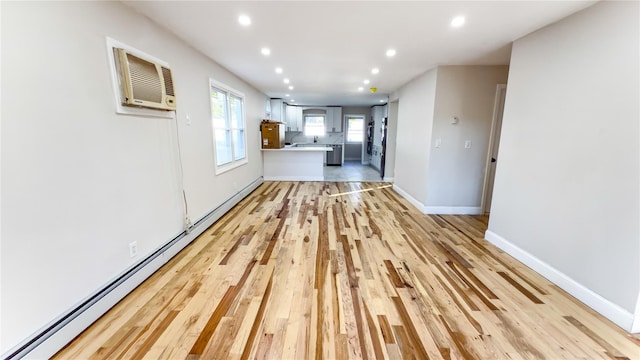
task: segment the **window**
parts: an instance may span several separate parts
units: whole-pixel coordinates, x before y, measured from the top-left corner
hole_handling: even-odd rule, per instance
[[[363,142],[364,136],[364,116],[346,116],[347,132],[347,137],[346,141],[349,143],[359,143]]]
[[[312,115],[304,115],[304,132],[305,136],[325,136],[325,115],[314,114]]]
[[[241,165],[247,163],[245,122],[244,111],[244,95],[227,87],[220,83],[210,80],[210,89],[214,143],[214,147],[216,162],[216,174],[221,173]]]

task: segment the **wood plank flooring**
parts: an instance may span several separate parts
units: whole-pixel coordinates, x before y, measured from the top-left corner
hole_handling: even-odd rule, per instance
[[[489,218],[482,216],[429,216],[421,214],[385,183],[266,182],[167,264],[55,356],[55,359],[468,359],[640,359],[640,342],[498,249],[482,239]]]

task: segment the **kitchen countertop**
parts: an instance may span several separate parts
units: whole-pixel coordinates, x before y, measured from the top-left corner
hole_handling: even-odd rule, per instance
[[[300,147],[293,145],[288,145],[283,148],[277,149],[262,149],[262,151],[276,151],[280,152],[280,151],[303,152],[333,151],[333,148],[329,145],[324,145],[320,145],[300,146]]]

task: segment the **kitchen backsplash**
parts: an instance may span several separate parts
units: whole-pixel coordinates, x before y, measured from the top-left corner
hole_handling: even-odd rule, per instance
[[[301,132],[285,132],[285,142],[290,143],[313,143],[313,136],[306,136]],[[344,144],[344,133],[328,133],[324,136],[318,136],[318,143],[323,144]]]

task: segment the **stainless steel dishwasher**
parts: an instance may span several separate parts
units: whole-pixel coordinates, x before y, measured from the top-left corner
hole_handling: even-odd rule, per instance
[[[340,144],[333,144],[335,145],[330,145],[333,149],[333,151],[327,151],[326,156],[326,164],[329,166],[341,166],[342,158],[342,154],[343,146]]]

